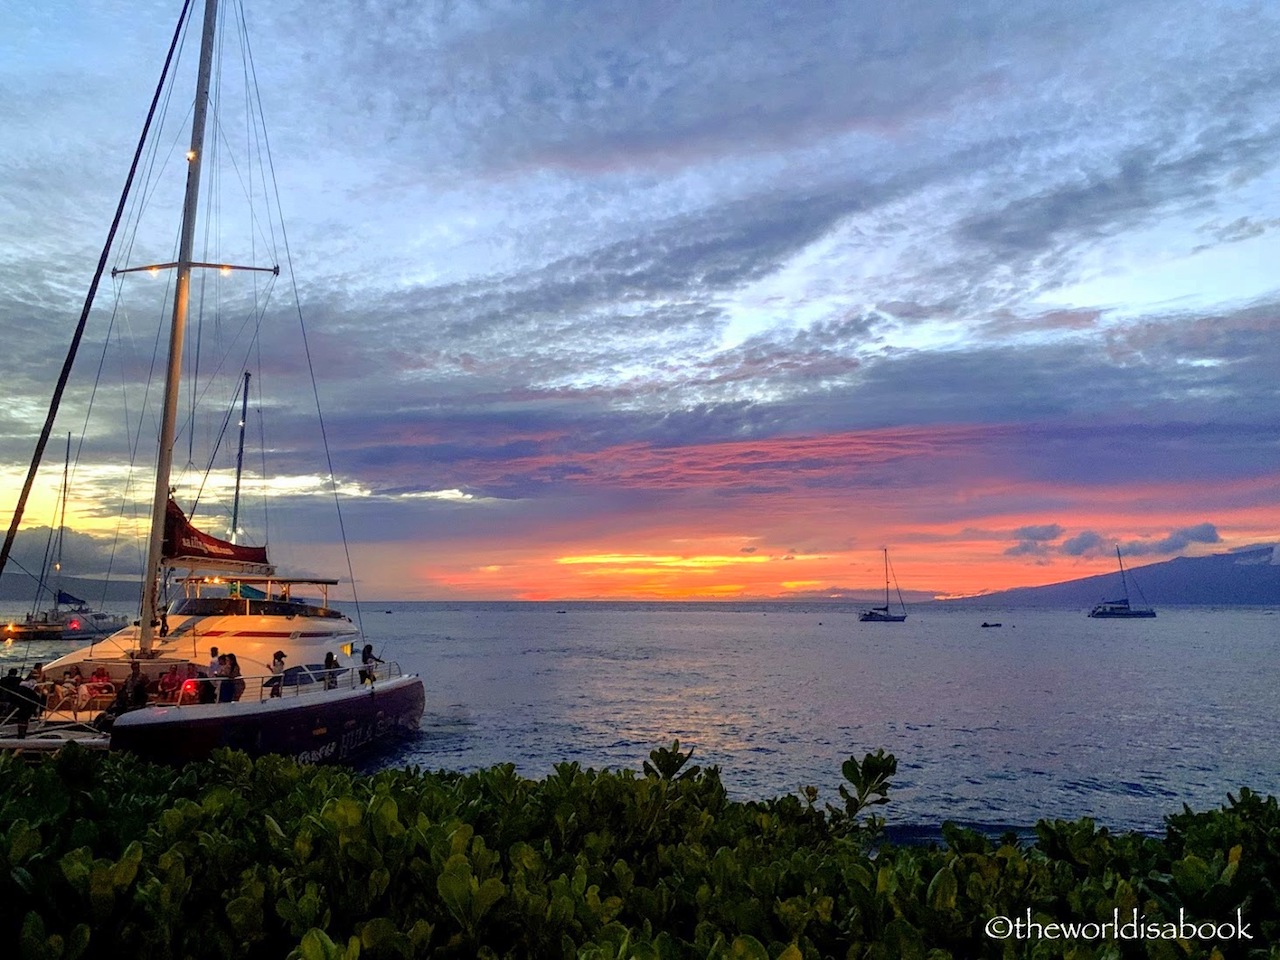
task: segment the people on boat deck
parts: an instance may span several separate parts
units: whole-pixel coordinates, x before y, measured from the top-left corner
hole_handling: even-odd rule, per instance
[[[245,688],[245,682],[235,654],[228,651],[226,655],[227,661],[227,679],[224,684],[230,686],[231,690],[230,697],[225,702],[240,700]]]
[[[44,674],[43,663],[37,661],[23,682],[32,684],[35,688],[41,692],[47,685],[47,679]]]
[[[324,667],[324,688],[327,690],[336,688],[337,684],[337,674],[339,667],[337,659],[333,652],[327,652],[325,656]]]
[[[383,660],[374,655],[372,644],[366,644],[362,651],[362,668],[360,671],[360,678],[362,683],[373,683],[376,679],[376,670],[374,665],[384,663]]]
[[[42,663],[36,663],[21,684],[24,689],[29,691],[36,704],[37,712],[43,711],[47,704],[47,695],[50,685],[45,676]]]
[[[217,659],[217,666],[215,675],[217,679],[217,703],[228,703],[234,700],[234,688],[230,678],[230,662],[226,654],[220,654]]]
[[[270,697],[280,697],[282,693],[283,678],[286,655],[283,651],[277,650],[274,655],[270,666],[271,676],[265,684],[271,688]]]
[[[160,698],[165,701],[171,701],[176,700],[185,678],[179,671],[179,665],[175,663],[161,677],[158,684]]]
[[[130,675],[120,686],[111,705],[93,721],[93,726],[100,730],[108,729],[117,717],[124,713],[146,706],[148,701],[148,678],[141,670],[140,661],[132,660],[130,666]]]
[[[0,717],[13,720],[17,728],[18,737],[23,738],[27,735],[28,725],[40,706],[33,689],[26,686],[24,681],[19,677],[18,668],[10,668],[6,676],[0,679]]]
[[[219,648],[213,645],[210,649],[210,660],[208,668],[208,677],[216,677],[219,675],[221,666],[225,662],[219,653]]]
[[[130,666],[130,675],[121,686],[116,698],[115,707],[119,713],[145,706],[148,700],[148,678],[141,670],[141,665],[139,661],[133,659]]]
[[[77,667],[74,672],[70,670],[64,670],[62,677],[51,692],[51,696],[53,703],[53,709],[62,709],[66,704],[71,704],[73,708],[78,704],[80,687],[82,682],[80,672]]]
[[[91,674],[87,685],[91,696],[114,693],[114,688],[109,674],[104,665],[99,664]]]

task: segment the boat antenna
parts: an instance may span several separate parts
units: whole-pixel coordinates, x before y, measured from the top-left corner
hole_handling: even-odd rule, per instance
[[[150,130],[188,14],[191,0],[185,0],[175,29],[118,204],[65,359],[51,399],[45,422],[38,438],[26,478],[18,499],[4,543],[0,550],[0,576],[5,569],[41,462],[55,422],[60,403],[82,340],[95,296],[119,228]]]

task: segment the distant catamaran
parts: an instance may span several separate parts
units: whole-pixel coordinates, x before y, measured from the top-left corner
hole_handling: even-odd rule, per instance
[[[1122,591],[1123,595],[1120,599],[1103,601],[1094,606],[1088,615],[1093,618],[1154,618],[1157,614],[1151,606],[1135,607],[1131,605],[1129,597],[1127,580],[1118,544],[1116,550],[1122,584]]]
[[[896,577],[894,581],[894,586],[897,590],[901,613],[894,613],[890,611],[889,603],[890,589],[890,569],[887,554],[887,547],[884,551],[885,585],[885,602],[883,606],[872,607],[865,610],[859,616],[860,622],[903,622],[907,617],[900,590],[896,584]]]

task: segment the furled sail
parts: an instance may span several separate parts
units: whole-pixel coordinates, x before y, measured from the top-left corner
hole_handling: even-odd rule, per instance
[[[274,574],[274,567],[269,563],[265,547],[256,547],[233,544],[197,530],[188,520],[179,506],[170,498],[167,505],[162,560],[166,566],[231,571],[268,576]]]

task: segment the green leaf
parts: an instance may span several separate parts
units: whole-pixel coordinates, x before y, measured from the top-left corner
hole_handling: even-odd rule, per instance
[[[40,831],[32,826],[25,820],[18,820],[11,826],[9,834],[9,850],[8,861],[11,866],[17,866],[25,861],[41,849],[42,843]]]
[[[437,878],[437,890],[450,913],[464,929],[470,929],[470,913],[472,874],[469,862],[463,854],[453,854],[445,864],[445,868]]]
[[[407,956],[410,952],[409,937],[402,933],[392,919],[385,917],[378,917],[366,922],[360,930],[360,942],[362,946],[375,952],[384,951],[392,951]]]
[[[768,952],[762,943],[754,937],[749,935],[743,935],[734,939],[729,948],[728,955],[733,960],[770,960]]]
[[[936,909],[943,910],[954,910],[956,906],[958,893],[958,882],[950,864],[939,869],[929,884],[927,895],[930,905]]]

